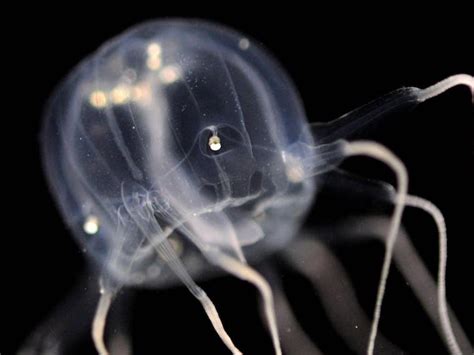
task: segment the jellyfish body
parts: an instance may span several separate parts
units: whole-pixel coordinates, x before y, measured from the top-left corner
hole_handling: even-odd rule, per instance
[[[166,237],[165,229],[175,231],[185,225],[187,241],[199,248],[218,248],[242,259],[242,247],[248,246],[247,257],[272,252],[294,235],[314,195],[315,182],[301,178],[297,145],[313,143],[300,102],[291,83],[275,61],[261,49],[237,33],[209,24],[180,21],[160,21],[139,26],[108,42],[76,68],[60,87],[50,104],[43,131],[43,156],[48,177],[64,218],[78,241],[95,260],[105,268],[105,272],[123,283],[155,285],[166,280],[165,276],[155,277],[158,265],[149,245]],[[203,274],[195,264],[189,268],[196,276]],[[283,217],[284,226],[276,222]]]
[[[221,252],[245,264],[247,258],[260,258],[286,244],[294,235],[314,196],[315,182],[303,177],[304,146],[313,146],[313,141],[300,102],[291,83],[279,66],[266,52],[237,33],[210,24],[181,21],[160,21],[146,24],[129,31],[107,43],[75,69],[58,90],[47,111],[43,133],[43,153],[46,172],[64,218],[78,241],[99,266],[107,284],[157,286],[180,279],[199,300],[202,294],[187,273],[197,279],[218,269],[196,258],[195,253],[215,256],[214,263],[223,262]],[[172,235],[184,248],[178,251],[166,243]],[[100,309],[107,309],[111,299],[107,297]],[[104,326],[102,321],[95,323],[98,329]]]
[[[312,133],[295,89],[286,74],[266,51],[249,39],[234,31],[201,21],[167,20],[147,23],[131,29],[105,44],[78,66],[58,88],[47,109],[42,134],[44,166],[51,189],[66,223],[101,275],[103,296],[99,304],[93,326],[93,336],[98,351],[105,355],[107,351],[102,338],[107,312],[116,290],[124,285],[162,288],[181,281],[201,303],[218,334],[233,353],[240,353],[224,329],[215,307],[195,281],[226,271],[255,285],[261,293],[276,353],[281,354],[271,287],[262,276],[248,265],[287,247],[294,241],[319,186],[314,177],[336,167],[344,158],[356,155],[366,155],[386,162],[398,175],[398,192],[386,198],[396,206],[393,217],[387,225],[387,248],[371,333],[368,353],[373,352],[378,320],[395,241],[398,234],[403,209],[406,204],[424,208],[437,216],[431,205],[407,195],[407,175],[402,163],[388,150],[372,142],[348,143],[341,139],[391,110],[417,104],[458,84],[472,85],[472,77],[459,75],[423,91],[415,88],[402,89],[326,125],[315,126]],[[443,285],[439,298],[442,329],[452,353],[459,353],[447,315]],[[324,249],[297,242],[299,256],[312,249],[324,259]],[[276,308],[287,309],[279,291]],[[444,227],[436,217],[441,235]],[[445,262],[440,263],[440,280]]]

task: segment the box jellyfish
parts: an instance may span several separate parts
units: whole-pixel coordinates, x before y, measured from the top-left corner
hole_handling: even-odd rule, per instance
[[[217,335],[234,355],[243,351],[227,331],[215,305],[198,282],[225,272],[253,284],[261,296],[263,313],[276,354],[319,354],[319,350],[301,327],[286,298],[276,273],[271,270],[257,270],[256,263],[275,253],[281,253],[295,269],[309,279],[320,292],[322,301],[341,336],[357,353],[373,354],[381,346],[395,352],[398,347],[377,331],[392,258],[411,283],[423,282],[424,290],[416,293],[451,354],[469,353],[473,348],[446,302],[446,230],[442,214],[430,201],[408,194],[408,174],[401,160],[381,144],[368,140],[350,140],[355,132],[395,111],[407,110],[458,85],[466,85],[474,93],[474,79],[467,74],[454,75],[426,89],[401,88],[329,123],[309,125],[293,84],[278,63],[260,46],[245,36],[224,27],[199,21],[181,20],[159,20],[134,27],[106,43],[74,69],[53,95],[46,111],[42,133],[43,163],[50,186],[64,220],[100,277],[95,289],[101,291],[93,320],[88,326],[98,354],[109,354],[113,340],[104,336],[110,307],[122,287],[164,289],[178,283],[183,284],[200,303]],[[354,184],[391,206],[391,217],[347,221],[339,226],[341,237],[364,238],[353,225],[362,225],[385,244],[385,252],[373,314],[366,315],[357,302],[350,286],[328,282],[329,273],[342,281],[346,278],[344,269],[325,244],[307,232],[298,232],[328,173],[335,173],[340,184]],[[437,283],[432,280],[415,252],[401,224],[402,214],[406,206],[421,209],[431,215],[438,229],[440,247]],[[385,163],[396,175],[396,186],[347,177],[339,167],[342,161],[354,156],[365,156]],[[23,347],[26,354],[41,348],[44,353],[60,352],[70,333],[62,339],[46,339],[44,327]],[[365,339],[355,339],[342,315],[345,311],[367,330]],[[289,324],[295,331],[292,339],[279,330]],[[402,269],[408,263],[419,267],[417,271]]]

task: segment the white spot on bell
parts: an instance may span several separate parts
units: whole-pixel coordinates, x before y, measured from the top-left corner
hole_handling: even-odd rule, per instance
[[[83,228],[86,233],[90,235],[92,235],[96,234],[99,230],[99,221],[97,217],[95,216],[88,216],[84,223]]]

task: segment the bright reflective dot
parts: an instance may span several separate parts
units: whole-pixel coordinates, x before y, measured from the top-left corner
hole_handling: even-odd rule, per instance
[[[304,177],[304,171],[302,166],[298,164],[295,164],[295,165],[288,167],[287,166],[286,173],[289,181],[293,183],[299,183],[303,181]]]
[[[249,40],[246,38],[242,38],[241,40],[240,38],[239,44],[239,48],[243,50],[247,50],[249,48],[250,44]]]
[[[137,85],[132,88],[132,100],[140,102],[144,102],[150,99],[151,95],[151,89],[149,84],[147,83],[138,83]]]
[[[157,70],[161,68],[162,62],[161,57],[156,57],[152,56],[154,57],[149,57],[147,60],[147,67],[151,70]]]
[[[216,136],[218,135],[214,135],[210,137],[209,140],[208,144],[211,150],[214,151],[218,151],[222,148],[221,143],[220,137]]]
[[[89,97],[89,101],[92,106],[98,108],[104,108],[107,104],[107,97],[104,91],[96,90],[91,93]]]
[[[90,235],[92,235],[96,234],[99,230],[99,221],[97,217],[95,216],[88,216],[85,222],[84,223],[83,228],[86,233]]]
[[[147,52],[148,56],[153,57],[160,56],[162,51],[161,47],[158,43],[154,42],[152,43],[150,43],[147,48]]]
[[[152,43],[148,45],[147,50],[148,57],[146,62],[147,66],[150,70],[157,70],[161,68],[162,64],[161,54],[162,50],[160,45],[157,43]]]
[[[286,174],[289,181],[293,183],[299,183],[303,181],[305,176],[304,165],[303,167],[302,163],[293,156],[284,152],[282,152],[282,157],[286,167]]]
[[[113,89],[110,94],[110,98],[113,103],[116,104],[123,104],[127,102],[129,100],[130,96],[130,88],[124,85],[119,85]]]
[[[178,80],[179,76],[179,70],[176,66],[170,65],[165,67],[160,71],[159,76],[160,80],[165,84],[170,84]]]

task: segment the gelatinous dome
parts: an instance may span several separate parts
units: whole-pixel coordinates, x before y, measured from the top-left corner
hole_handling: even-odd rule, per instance
[[[294,234],[314,194],[314,181],[302,179],[299,150],[289,148],[298,143],[312,143],[304,112],[294,87],[282,69],[268,53],[251,40],[229,29],[200,21],[168,20],[147,23],[131,29],[105,44],[80,64],[59,87],[48,108],[42,133],[44,163],[49,181],[64,218],[86,250],[115,277],[126,283],[133,283],[131,273],[139,273],[142,282],[156,282],[159,268],[150,245],[150,236],[157,242],[173,231],[193,244],[182,256],[191,273],[200,277],[202,266],[195,258],[198,249],[214,247],[239,255],[238,249],[243,246],[250,258],[257,258],[285,244]]]

